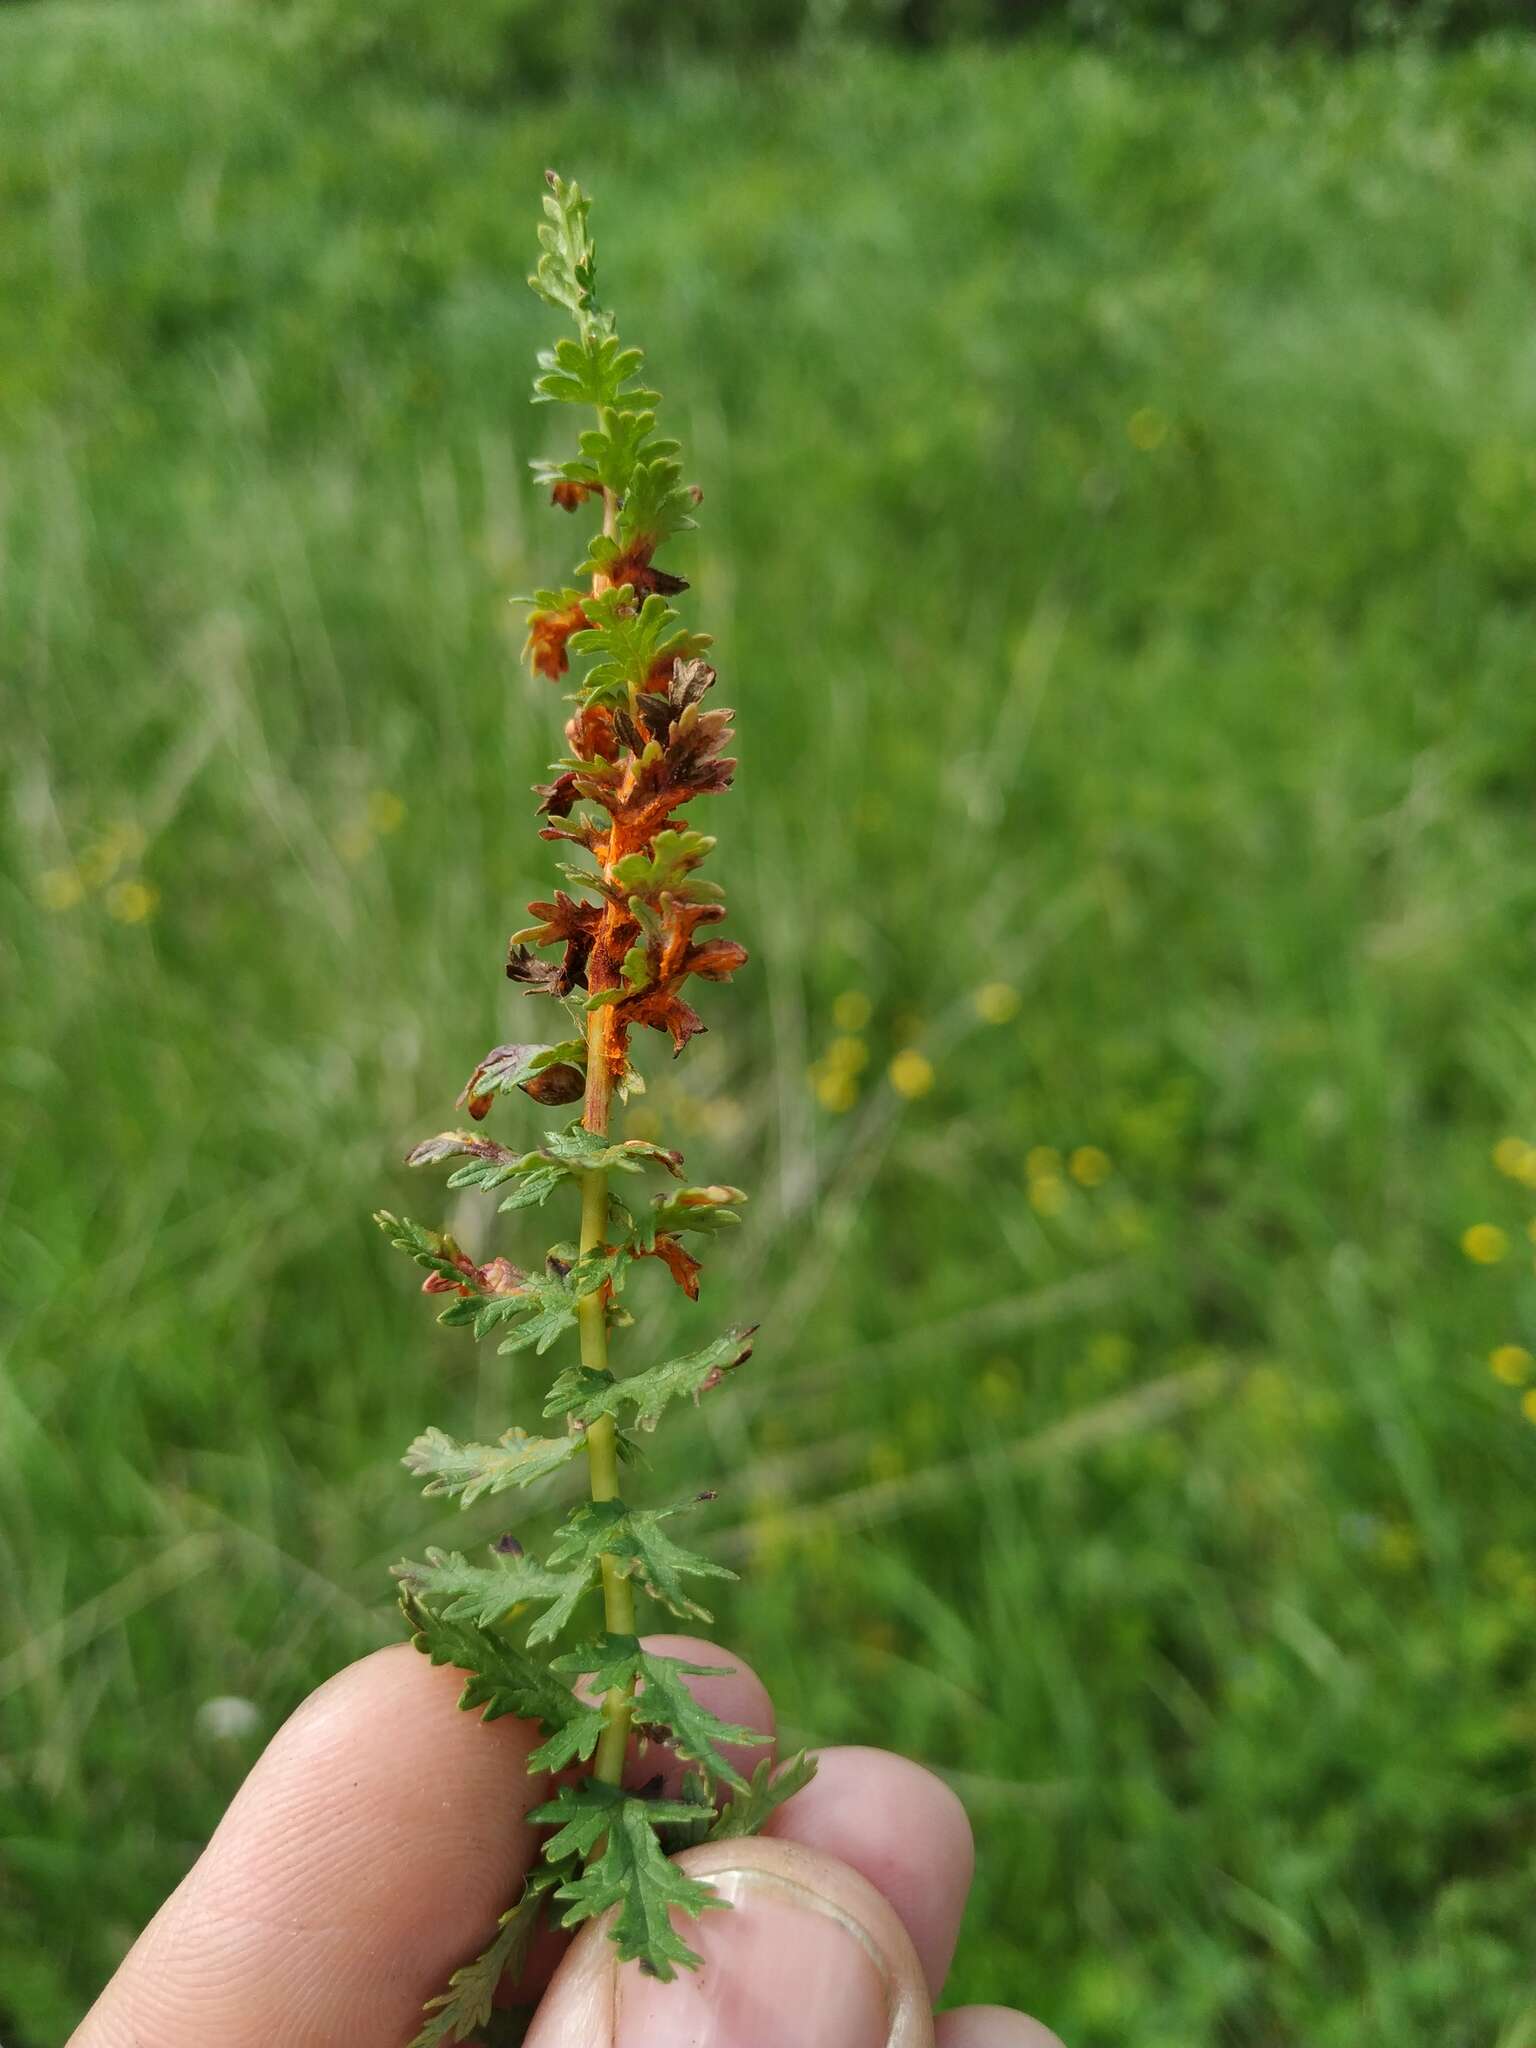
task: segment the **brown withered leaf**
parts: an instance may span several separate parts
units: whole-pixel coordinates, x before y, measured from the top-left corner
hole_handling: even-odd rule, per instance
[[[468,1298],[473,1293],[510,1295],[525,1283],[527,1276],[507,1259],[499,1256],[481,1266],[476,1266],[463,1252],[455,1250],[454,1262],[469,1284],[458,1284],[439,1272],[431,1274],[423,1284],[422,1291],[431,1294],[452,1292]]]
[[[472,1118],[480,1121],[487,1113],[505,1078],[547,1048],[541,1043],[495,1046],[477,1065],[454,1105],[467,1108]],[[546,1067],[515,1083],[532,1099],[547,1106],[573,1102],[585,1092],[585,1076],[579,1067],[563,1063]]]
[[[585,985],[587,963],[600,928],[604,908],[599,904],[579,902],[557,889],[553,902],[536,901],[529,904],[529,911],[542,922],[513,935],[507,973],[515,979],[530,978],[514,971],[514,961],[521,948],[528,943],[541,947],[564,942],[565,953],[551,985],[555,993],[564,996],[576,987]]]
[[[450,1157],[466,1155],[497,1164],[506,1164],[518,1155],[496,1142],[473,1133],[451,1131],[438,1134],[417,1144],[406,1155],[404,1163],[412,1167],[435,1163]],[[464,1106],[467,1096],[461,1093],[456,1106]],[[471,1104],[471,1114],[478,1115],[484,1111],[476,1112]]]
[[[561,992],[559,988],[560,968],[557,963],[541,959],[526,946],[513,943],[509,948],[506,970],[509,979],[526,987],[530,992],[558,996]]]
[[[579,797],[576,772],[566,769],[550,784],[533,786],[534,793],[541,798],[536,815],[564,818],[568,816]]]
[[[716,939],[689,951],[686,963],[686,971],[707,980],[716,981],[729,980],[747,961],[749,956],[745,948],[735,941]]]
[[[717,672],[706,660],[697,658],[658,664],[650,679],[651,687],[639,695],[637,708],[651,734],[659,739],[665,739],[672,723],[692,704],[699,702],[717,679]]]
[[[572,717],[566,724],[565,732],[572,754],[586,761],[614,761],[620,752],[620,741],[615,730],[613,713],[606,705],[589,705]]]
[[[559,609],[536,609],[529,612],[524,654],[534,672],[556,682],[568,671],[567,643],[572,634],[588,627],[590,622],[581,604],[573,602]]]
[[[604,564],[603,575],[612,587],[619,588],[626,584],[633,586],[638,601],[650,594],[675,595],[689,588],[688,580],[654,567],[650,559],[655,542],[643,537]]]
[[[702,1269],[701,1262],[686,1249],[679,1238],[669,1233],[658,1233],[652,1246],[636,1255],[642,1257],[653,1257],[663,1262],[674,1279],[691,1301],[699,1298],[699,1275]]]
[[[730,787],[737,762],[720,754],[732,735],[732,714],[727,708],[706,713],[690,705],[672,724],[659,756],[642,758],[635,771],[631,795],[633,802],[658,805],[663,815],[699,796],[722,793]]]

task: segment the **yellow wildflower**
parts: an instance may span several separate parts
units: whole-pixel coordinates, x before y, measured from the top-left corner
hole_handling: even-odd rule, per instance
[[[894,1090],[905,1099],[914,1100],[926,1095],[933,1086],[935,1075],[933,1065],[926,1055],[914,1047],[907,1047],[895,1055],[889,1066],[889,1079]]]
[[[1503,1260],[1509,1249],[1507,1234],[1501,1227],[1489,1223],[1479,1223],[1471,1226],[1464,1232],[1460,1241],[1463,1252],[1469,1259],[1478,1264],[1491,1265]]]
[[[825,1064],[832,1071],[856,1075],[869,1063],[869,1048],[865,1040],[852,1036],[842,1036],[832,1040],[825,1055]]]
[[[105,901],[107,910],[115,920],[130,925],[144,922],[155,912],[159,899],[158,891],[151,885],[139,880],[125,880],[114,884],[106,891]]]
[[[1517,1136],[1506,1136],[1496,1143],[1492,1151],[1493,1163],[1500,1172],[1512,1178],[1521,1178],[1525,1170],[1528,1156],[1534,1150],[1525,1140]]]
[[[368,824],[378,835],[386,835],[398,829],[406,815],[406,805],[399,795],[390,790],[379,789],[372,792],[368,798],[366,814]]]
[[[823,1108],[834,1114],[843,1114],[852,1109],[859,1098],[854,1077],[845,1071],[823,1068],[812,1071],[817,1100]]]
[[[976,1014],[984,1022],[991,1025],[1001,1025],[1011,1020],[1019,1011],[1022,999],[1018,990],[1006,982],[994,981],[983,985],[974,992],[972,1000]]]
[[[1132,414],[1127,422],[1126,431],[1131,444],[1140,452],[1154,452],[1166,442],[1169,431],[1169,422],[1163,414],[1153,407],[1144,406]]]
[[[68,910],[79,904],[85,892],[81,876],[74,867],[48,869],[38,877],[37,888],[39,898],[47,909],[57,912]]]
[[[840,1032],[857,1033],[865,1029],[872,1017],[872,1003],[867,995],[857,990],[848,990],[838,995],[832,1006],[833,1021]]]
[[[1536,1361],[1525,1347],[1514,1344],[1505,1344],[1494,1349],[1489,1356],[1489,1367],[1495,1377],[1507,1386],[1523,1386],[1529,1380]]]
[[[1100,1147],[1086,1144],[1077,1148],[1071,1155],[1069,1169],[1074,1179],[1087,1189],[1099,1186],[1111,1175],[1113,1168],[1110,1158]]]

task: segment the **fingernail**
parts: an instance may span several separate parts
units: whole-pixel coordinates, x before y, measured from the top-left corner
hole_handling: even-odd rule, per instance
[[[615,2048],[789,2048],[885,2048],[892,2026],[892,1992],[885,1963],[864,1932],[839,1908],[804,1887],[766,1871],[712,1872],[710,1881],[731,1910],[712,1910],[684,1927],[685,1937],[703,1958],[702,1967],[663,1984],[630,1967],[621,1971]]]

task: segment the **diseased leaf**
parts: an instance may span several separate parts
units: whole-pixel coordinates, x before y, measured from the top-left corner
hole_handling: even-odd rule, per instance
[[[757,1834],[777,1808],[809,1784],[816,1771],[816,1759],[802,1751],[775,1768],[770,1759],[763,1759],[755,1768],[749,1786],[726,1805],[708,1831],[707,1840],[725,1840]]]
[[[429,1480],[423,1491],[426,1496],[459,1497],[461,1507],[467,1508],[482,1496],[532,1484],[566,1465],[582,1446],[579,1436],[534,1437],[517,1427],[506,1432],[495,1445],[460,1442],[431,1427],[414,1441],[402,1460],[408,1470]]]
[[[556,1044],[509,1044],[496,1047],[479,1062],[457,1099],[457,1106],[466,1107],[477,1121],[485,1116],[495,1095],[518,1088],[540,1103],[551,1106],[578,1100],[585,1086],[586,1048],[582,1040],[569,1040]]]

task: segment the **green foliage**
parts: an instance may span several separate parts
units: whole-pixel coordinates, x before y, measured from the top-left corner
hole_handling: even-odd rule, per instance
[[[776,1766],[771,1759],[763,1759],[755,1767],[749,1784],[724,1805],[708,1830],[707,1839],[719,1840],[751,1836],[759,1833],[775,1810],[807,1785],[815,1775],[815,1760],[802,1751]]]
[[[440,2044],[462,2042],[486,2027],[492,2015],[494,1994],[504,1975],[516,1975],[524,1966],[549,1894],[559,1881],[559,1872],[544,1867],[528,1874],[520,1897],[501,1918],[495,1938],[478,1958],[456,1970],[446,1991],[427,2002],[425,2022],[409,2048],[440,2048]]]
[[[528,1486],[562,1468],[580,1448],[580,1439],[573,1436],[554,1438],[533,1437],[514,1426],[493,1445],[460,1442],[431,1427],[412,1443],[402,1460],[408,1470],[429,1480],[423,1491],[426,1496],[455,1496],[466,1509],[483,1495]]]
[[[689,1501],[658,1510],[632,1510],[619,1500],[591,1501],[573,1510],[561,1527],[549,1555],[554,1566],[573,1562],[588,1570],[601,1558],[612,1558],[621,1576],[636,1578],[648,1594],[678,1617],[710,1622],[713,1615],[690,1596],[683,1582],[689,1578],[735,1579],[735,1573],[717,1562],[677,1544],[661,1524],[673,1516],[697,1508],[702,1500]]]
[[[709,644],[708,638],[682,629],[677,611],[653,591],[636,605],[633,587],[627,584],[583,600],[591,625],[572,634],[569,644],[573,654],[599,656],[582,678],[581,691],[586,702],[604,704],[632,699],[647,683],[657,667],[668,668],[674,661],[693,658]],[[589,557],[592,571],[613,561],[617,550],[598,537],[593,550],[602,554],[603,563]]]
[[[480,1711],[486,1722],[512,1713],[535,1721],[555,1736],[568,1729],[582,1727],[589,1717],[589,1710],[554,1673],[554,1666],[532,1657],[481,1621],[427,1604],[441,1595],[441,1583],[431,1559],[442,1560],[442,1553],[429,1552],[429,1568],[401,1567],[396,1574],[405,1581],[400,1601],[414,1644],[435,1666],[450,1665],[465,1674],[466,1684],[458,1705],[465,1711]],[[412,1571],[420,1574],[414,1584],[405,1575]],[[455,1583],[451,1570],[445,1574],[449,1586]]]
[[[619,1416],[626,1406],[632,1408],[635,1427],[653,1431],[667,1406],[680,1396],[695,1399],[751,1356],[753,1329],[736,1326],[698,1351],[621,1378],[579,1366],[567,1369],[555,1380],[544,1410],[546,1417],[562,1416],[585,1426],[603,1414]]]
[[[599,302],[587,197],[549,172],[534,290],[575,319],[579,334],[541,355],[538,400],[596,406],[599,426],[580,437],[580,459],[534,465],[559,502],[601,493],[606,520],[580,572],[600,580],[592,590],[540,591],[530,620],[529,652],[540,673],[558,675],[570,653],[597,657],[579,683],[570,755],[536,791],[552,837],[576,840],[596,863],[563,871],[598,901],[557,893],[530,906],[537,923],[512,935],[508,972],[566,997],[586,982],[587,1040],[498,1046],[477,1065],[459,1099],[477,1119],[512,1088],[545,1100],[584,1097],[583,1115],[525,1154],[471,1132],[446,1131],[413,1147],[408,1166],[459,1160],[448,1186],[502,1195],[498,1214],[540,1208],[567,1187],[581,1194],[582,1242],[548,1248],[541,1270],[526,1275],[502,1257],[477,1266],[450,1237],[381,1211],[376,1221],[451,1299],[439,1322],[505,1333],[499,1352],[544,1351],[580,1325],[582,1361],[557,1375],[545,1413],[566,1416],[567,1434],[552,1439],[511,1427],[495,1444],[464,1442],[433,1426],[417,1437],[403,1459],[431,1496],[458,1497],[461,1506],[551,1477],[586,1449],[593,1497],[566,1514],[542,1565],[511,1543],[487,1567],[440,1548],[396,1568],[419,1645],[471,1672],[462,1704],[534,1712],[548,1731],[529,1768],[555,1771],[591,1761],[594,1775],[539,1812],[561,1826],[544,1851],[555,1864],[580,1856],[586,1869],[561,1875],[566,1926],[614,1905],[618,1950],[662,1978],[699,1961],[670,1927],[673,1907],[699,1912],[712,1894],[675,1870],[655,1830],[672,1821],[675,1845],[702,1837],[715,1819],[714,1788],[748,1789],[721,1744],[760,1739],[701,1707],[685,1683],[714,1669],[649,1654],[632,1631],[635,1585],[680,1618],[711,1619],[685,1582],[735,1577],[726,1567],[677,1543],[663,1524],[681,1509],[635,1509],[616,1498],[618,1461],[635,1450],[616,1420],[628,1408],[636,1428],[652,1432],[674,1399],[698,1396],[751,1354],[750,1331],[736,1328],[704,1349],[621,1379],[606,1364],[608,1330],[629,1320],[615,1305],[631,1258],[659,1256],[692,1296],[700,1262],[680,1245],[679,1232],[710,1236],[736,1220],[734,1187],[686,1188],[650,1203],[641,1222],[609,1190],[610,1176],[657,1166],[681,1180],[682,1153],[647,1139],[609,1135],[611,1093],[634,1085],[627,1044],[632,1023],[652,1023],[683,1044],[699,1023],[675,993],[690,971],[721,979],[746,957],[736,945],[693,945],[694,926],[722,915],[723,890],[694,876],[717,842],[670,816],[694,795],[727,788],[733,763],[720,759],[730,715],[697,711],[714,673],[676,670],[702,647],[659,594],[685,585],[652,565],[655,548],[688,525],[699,494],[682,486],[677,443],[654,435],[656,395],[633,386],[643,358],[621,345]],[[600,1579],[606,1628],[598,1642],[556,1660],[555,1670],[588,1671],[602,1704],[584,1707],[554,1678],[545,1692],[500,1631],[531,1609],[527,1646],[555,1640]],[[616,1789],[631,1730],[663,1738],[693,1770],[699,1798],[683,1805],[640,1801]],[[494,1947],[454,1980],[427,2029],[433,2040],[480,2015]],[[602,805],[610,826],[562,825],[578,795]],[[563,946],[558,971],[529,967],[529,947]],[[594,984],[593,962],[618,960],[618,972]],[[496,1943],[521,1939],[514,1916]]]
[[[554,1639],[574,1615],[581,1596],[593,1583],[592,1554],[578,1546],[564,1549],[553,1563],[577,1560],[574,1570],[555,1570],[522,1555],[498,1555],[493,1566],[472,1565],[462,1553],[429,1546],[421,1563],[405,1560],[392,1569],[419,1606],[447,1621],[468,1620],[489,1631],[526,1605],[546,1603],[544,1612],[529,1627],[526,1640],[532,1645]]]
[[[836,45],[888,45],[910,51],[1035,37],[1121,52],[1145,50],[1173,55],[1277,46],[1352,51],[1404,42],[1455,45],[1491,31],[1526,32],[1531,24],[1526,0],[935,0],[898,6],[891,0],[843,0],[833,9],[815,0],[748,0],[726,9],[711,0],[673,0],[662,10],[638,0],[573,0],[556,11],[531,0],[467,0],[443,18],[391,0],[268,0],[298,20],[313,55],[336,71],[360,67],[472,101],[525,99],[537,105],[583,80],[620,90],[633,76],[708,59],[751,67],[771,53],[800,55],[823,65]]]
[[[530,1819],[558,1828],[546,1845],[546,1855],[556,1860],[579,1856],[588,1859],[583,1873],[562,1883],[555,1896],[568,1904],[560,1925],[570,1927],[617,1906],[613,1937],[623,1960],[643,1959],[649,1972],[670,1982],[677,1966],[695,1968],[701,1960],[675,1932],[669,1916],[677,1908],[695,1917],[722,1903],[708,1885],[685,1876],[668,1858],[656,1830],[670,1823],[691,1827],[711,1811],[693,1802],[645,1799],[590,1778],[575,1786],[562,1786],[555,1799],[533,1810]]]
[[[756,1745],[768,1739],[756,1730],[723,1721],[700,1703],[682,1681],[687,1677],[729,1675],[729,1667],[700,1665],[646,1651],[637,1637],[606,1633],[596,1643],[554,1661],[554,1669],[588,1674],[594,1692],[628,1691],[635,1694],[633,1718],[638,1726],[664,1733],[675,1754],[702,1767],[706,1786],[721,1781],[743,1795],[748,1789],[746,1780],[721,1750],[720,1744]]]
[[[709,1319],[637,1268],[641,1365],[768,1310],[773,1354],[647,1440],[646,1501],[686,1496],[705,1446],[730,1446],[731,1473],[697,1540],[746,1576],[710,1600],[797,1730],[899,1748],[955,1775],[979,1836],[978,1882],[946,1999],[1024,2003],[1069,2042],[1475,2048],[1520,2039],[1531,1997],[1523,1831],[1536,1436],[1485,1354],[1532,1338],[1523,1192],[1487,1156],[1507,1130],[1536,1138],[1522,1021],[1530,1005],[1534,409],[1525,364],[1536,186],[1529,54],[1161,66],[1045,49],[659,75],[488,120],[385,81],[321,90],[253,10],[47,6],[4,6],[0,386],[6,448],[7,908],[7,1181],[0,2038],[56,2048],[213,1826],[266,1736],[335,1665],[388,1637],[377,1558],[421,1551],[423,1503],[380,1477],[424,1423],[491,1440],[576,1352],[477,1360],[350,1202],[397,1143],[471,1118],[446,1106],[476,1057],[501,1037],[560,1038],[496,978],[497,902],[538,858],[508,825],[571,705],[509,681],[506,591],[551,581],[587,530],[518,493],[507,450],[564,455],[552,406],[519,423],[508,390],[539,337],[509,200],[557,146],[621,205],[599,240],[663,381],[694,379],[687,434],[711,517],[685,560],[744,676],[743,772],[712,862],[773,944],[700,1043],[715,1101],[662,1056],[639,1107],[698,1177],[745,1181],[760,1209]],[[850,1114],[815,1093],[853,990],[869,1002]],[[211,1688],[252,1702],[254,1735],[212,1738],[187,1713]],[[469,1236],[479,1197],[429,1208],[401,1170],[383,1200]],[[519,1154],[560,1118],[508,1096],[487,1125]],[[936,1078],[921,1100],[892,1094],[887,1065],[920,1032]],[[1157,1408],[1157,1382],[1217,1359],[1217,1400]],[[405,822],[339,850],[375,790],[405,797]],[[1508,1231],[1503,1264],[1471,1267],[1456,1240],[1477,1219]],[[465,15],[413,7],[392,64]],[[528,1213],[488,1222],[521,1265],[544,1243]],[[1104,1146],[1114,1173],[1090,1190],[1067,1167],[1078,1143]],[[993,976],[1018,994],[1001,1027],[973,1007]],[[981,849],[993,885],[981,927],[963,910]],[[114,890],[143,881],[159,904],[131,925]]]

